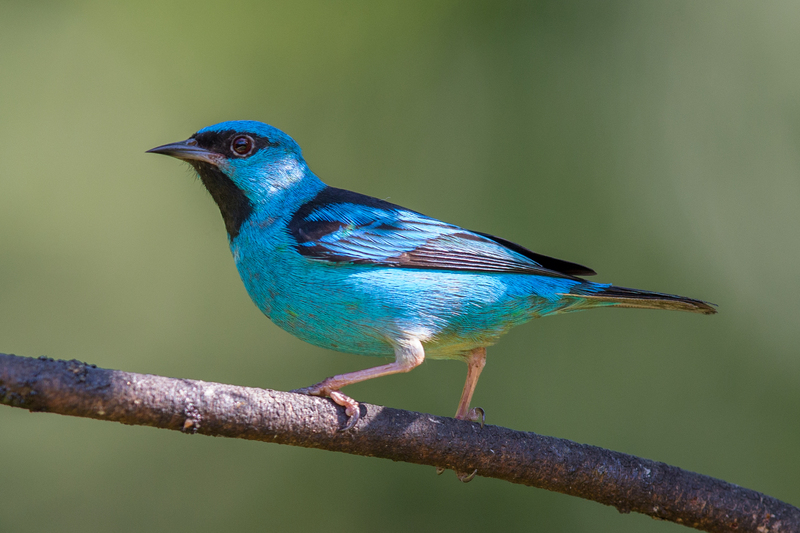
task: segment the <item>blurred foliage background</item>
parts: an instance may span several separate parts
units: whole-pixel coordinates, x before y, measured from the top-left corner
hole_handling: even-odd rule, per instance
[[[224,2],[0,2],[0,351],[22,355],[78,358],[104,367],[286,390],[377,362],[306,345],[271,324],[251,303],[236,273],[217,208],[185,164],[143,153],[156,145],[184,139],[203,126],[229,119],[265,120],[298,140],[312,169],[330,184],[377,196],[445,220],[512,239],[539,252],[586,264],[601,273],[597,280],[700,298],[720,304],[719,316],[607,309],[541,320],[516,329],[493,347],[473,404],[485,407],[490,423],[567,438],[675,464],[800,504],[800,278],[800,152],[800,5],[796,2],[681,2]],[[0,408],[0,531],[195,531],[199,530],[462,531],[496,530],[658,532],[684,529],[570,497],[480,478],[467,485],[420,466],[259,443],[187,436],[172,432]],[[448,416],[454,413],[466,370],[461,363],[433,361],[410,373],[353,386],[347,391],[359,400]]]

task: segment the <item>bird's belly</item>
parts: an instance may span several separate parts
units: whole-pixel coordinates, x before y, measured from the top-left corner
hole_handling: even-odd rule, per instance
[[[311,344],[343,352],[375,356],[390,356],[394,354],[393,340],[413,336],[421,340],[429,358],[455,358],[476,347],[490,345],[509,329],[536,316],[537,301],[547,299],[532,295],[531,276],[512,274],[493,274],[375,267],[356,265],[336,265],[307,261],[265,274],[264,269],[254,270],[240,264],[240,273],[250,295],[259,308],[278,326]]]

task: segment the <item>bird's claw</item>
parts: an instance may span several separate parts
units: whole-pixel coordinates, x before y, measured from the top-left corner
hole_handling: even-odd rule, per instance
[[[472,473],[468,474],[461,472],[456,472],[456,474],[459,480],[463,483],[467,483],[469,482],[475,477],[477,473],[477,469],[475,469]]]
[[[338,391],[329,391],[329,395],[332,400],[339,405],[345,407],[345,413],[349,418],[345,426],[337,430],[340,432],[344,432],[350,430],[356,425],[360,418],[360,407],[358,402]]]
[[[477,473],[477,468],[471,473],[469,474],[462,472],[455,471],[457,478],[463,483],[467,483],[471,481],[475,477]],[[441,475],[445,471],[445,467],[436,467],[436,475]]]

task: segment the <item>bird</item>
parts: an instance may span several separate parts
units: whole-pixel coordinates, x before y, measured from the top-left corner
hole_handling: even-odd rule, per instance
[[[330,398],[345,409],[347,420],[341,431],[353,429],[360,418],[359,403],[340,391],[346,386],[374,378],[411,371],[426,359],[460,359],[467,363],[467,377],[454,418],[484,423],[484,410],[470,407],[473,393],[486,360],[486,349],[511,328],[535,318],[602,307],[680,310],[704,314],[716,314],[715,305],[702,300],[593,282],[583,278],[596,274],[591,268],[533,252],[518,244],[490,234],[464,229],[380,199],[327,185],[310,170],[297,143],[283,131],[260,121],[225,121],[201,129],[186,140],[156,147],[147,152],[171,156],[190,163],[220,210],[237,270],[253,303],[276,325],[308,343],[332,350],[368,356],[395,357],[391,363],[334,376],[294,392]]]

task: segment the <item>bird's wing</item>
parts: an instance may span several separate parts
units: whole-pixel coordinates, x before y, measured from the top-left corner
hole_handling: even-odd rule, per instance
[[[517,244],[486,234],[467,230],[378,199],[328,186],[312,200],[300,207],[288,224],[288,230],[295,240],[297,252],[307,257],[336,263],[369,264],[392,267],[482,272],[518,273],[565,277],[593,275],[594,271],[580,265],[537,254]]]

